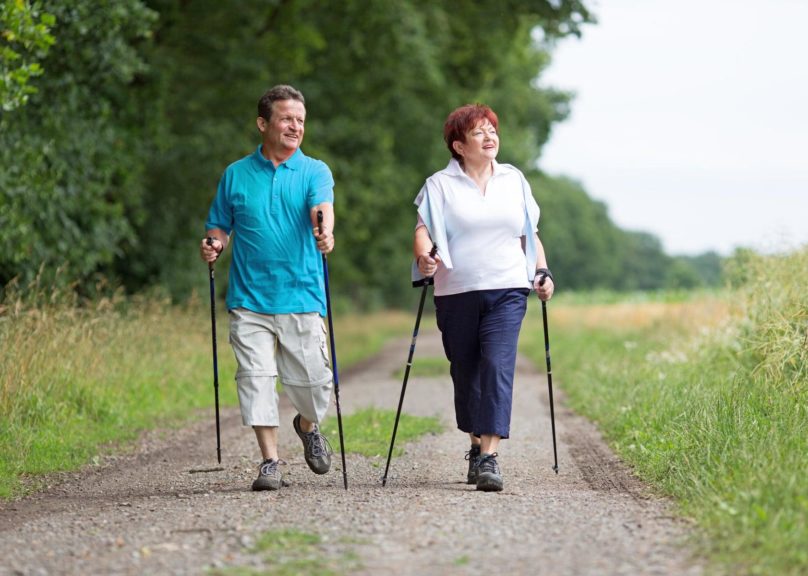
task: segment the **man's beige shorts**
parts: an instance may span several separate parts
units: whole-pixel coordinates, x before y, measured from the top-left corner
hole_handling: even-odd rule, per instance
[[[276,390],[276,378],[280,376],[284,391],[298,412],[307,420],[319,423],[324,418],[329,406],[332,383],[332,374],[328,355],[326,327],[318,313],[265,315],[239,308],[230,311],[230,340],[238,365],[236,379],[243,424],[251,426],[279,426],[278,396]]]

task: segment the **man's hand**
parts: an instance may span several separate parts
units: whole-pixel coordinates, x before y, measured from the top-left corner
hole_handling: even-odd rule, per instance
[[[324,226],[323,225],[321,233],[318,227],[313,228],[313,234],[316,240],[318,250],[323,254],[328,254],[333,250],[335,243],[334,236],[331,230]]]
[[[212,237],[207,237],[202,240],[200,246],[200,255],[203,261],[210,263],[215,262],[224,248],[223,243],[219,240],[211,236]],[[207,242],[209,238],[212,238],[212,243]]]

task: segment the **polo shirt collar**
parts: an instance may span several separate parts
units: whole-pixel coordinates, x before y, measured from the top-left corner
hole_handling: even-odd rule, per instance
[[[450,161],[445,170],[445,174],[452,176],[464,176],[466,175],[461,166],[458,160],[453,157]],[[493,170],[492,176],[507,172],[507,167],[499,163],[495,160],[492,160]]]
[[[304,161],[304,155],[299,147],[293,154],[293,155],[280,164],[292,169],[298,169]],[[263,156],[262,151],[262,144],[259,144],[253,156],[254,160],[263,168],[269,167],[274,169],[274,166],[272,162]]]

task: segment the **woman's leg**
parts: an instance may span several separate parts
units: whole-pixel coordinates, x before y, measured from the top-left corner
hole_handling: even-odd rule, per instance
[[[478,337],[479,322],[478,309],[478,291],[447,296],[435,297],[437,324],[441,332],[445,354],[450,363],[450,371],[454,388],[454,401],[457,425],[460,430],[469,433],[474,432],[475,425],[474,418],[477,412],[480,398],[480,343]]]
[[[474,417],[474,434],[481,436],[483,445],[480,451],[490,454],[496,450],[500,438],[509,438],[512,404],[512,397],[518,337],[526,310],[528,290],[524,289],[499,290],[483,291],[483,311],[479,325],[480,359],[480,399],[477,412]]]

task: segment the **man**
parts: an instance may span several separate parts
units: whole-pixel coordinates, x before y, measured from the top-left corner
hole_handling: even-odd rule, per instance
[[[238,365],[236,380],[243,423],[253,427],[263,459],[252,490],[278,490],[282,484],[277,447],[279,416],[276,378],[280,375],[285,391],[298,413],[293,420],[294,429],[303,442],[306,462],[314,473],[323,474],[329,470],[332,449],[318,427],[329,406],[332,383],[323,318],[326,312],[321,254],[331,253],[334,245],[333,177],[326,163],[306,156],[300,149],[304,134],[306,112],[303,94],[291,86],[279,85],[270,89],[259,99],[257,125],[262,141],[256,152],[226,167],[206,222],[207,235],[200,245],[201,258],[213,263],[232,240],[233,248],[226,304],[230,315],[230,340]],[[318,230],[317,211],[323,211],[322,231]]]

